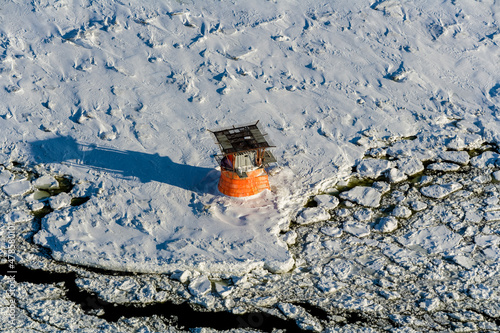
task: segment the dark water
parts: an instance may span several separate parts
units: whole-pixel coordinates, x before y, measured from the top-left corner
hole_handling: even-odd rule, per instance
[[[255,312],[238,315],[227,312],[205,312],[197,311],[190,307],[188,303],[177,304],[170,302],[160,303],[144,306],[124,305],[109,303],[86,291],[79,290],[75,282],[77,277],[76,273],[55,273],[38,270],[32,270],[16,264],[14,279],[18,282],[28,282],[38,284],[49,284],[63,282],[67,290],[66,297],[71,301],[79,305],[85,312],[99,310],[105,311],[99,317],[114,323],[122,317],[128,318],[133,317],[148,317],[155,315],[164,317],[166,324],[185,329],[203,327],[224,330],[236,328],[252,328],[271,333],[273,329],[283,329],[289,332],[302,332],[293,320],[284,320],[278,317],[262,312]],[[0,265],[0,275],[14,275],[10,272],[9,265]]]

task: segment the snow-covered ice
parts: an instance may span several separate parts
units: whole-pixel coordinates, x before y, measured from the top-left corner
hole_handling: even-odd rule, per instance
[[[352,189],[342,193],[340,195],[341,198],[347,200],[352,201],[364,206],[371,207],[378,207],[381,199],[381,193],[377,190],[373,188],[364,186],[357,186]]]
[[[2,225],[12,224],[16,232],[16,262],[31,267],[78,273],[77,286],[113,303],[189,302],[207,310],[236,314],[255,313],[287,319],[305,331],[498,331],[499,214],[498,197],[500,127],[498,117],[500,97],[498,5],[490,1],[403,2],[391,1],[286,2],[152,1],[65,1],[4,2],[0,15],[0,208]],[[176,324],[155,316],[107,321],[64,297],[65,289],[57,285],[14,283],[11,296],[6,276],[0,281],[3,299],[14,299],[20,316],[15,331],[72,330],[114,332],[177,331]],[[272,139],[278,163],[270,168],[270,190],[251,198],[235,199],[221,196],[216,187],[220,173],[212,156],[219,152],[206,129],[258,121]],[[116,272],[96,273],[87,266]],[[59,186],[63,175],[72,186]],[[10,324],[2,317],[2,328]]]

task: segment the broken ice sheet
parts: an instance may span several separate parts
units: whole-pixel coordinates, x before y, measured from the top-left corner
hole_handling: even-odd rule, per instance
[[[438,226],[430,227],[420,230],[412,231],[401,237],[398,237],[398,242],[405,246],[419,245],[430,253],[441,253],[456,248],[462,240],[462,237],[458,234],[451,231],[444,225],[440,225]]]

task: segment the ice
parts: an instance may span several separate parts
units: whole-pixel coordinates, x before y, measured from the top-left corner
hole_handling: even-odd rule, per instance
[[[378,207],[381,199],[381,193],[375,189],[370,187],[362,186],[357,186],[350,190],[345,192],[340,193],[340,197],[343,199],[352,201],[364,206],[370,207],[374,207],[374,208]]]
[[[429,299],[426,299],[421,302],[420,302],[419,306],[425,310],[429,312],[435,311],[440,308],[441,304],[440,300],[437,298],[433,298]]]
[[[427,166],[427,168],[428,170],[439,171],[449,172],[456,171],[460,169],[460,165],[453,163],[445,162],[447,163],[433,163]]]
[[[490,246],[497,247],[500,245],[500,236],[492,235],[486,235],[482,236],[476,236],[474,239],[475,244],[479,246],[480,247],[486,247]]]
[[[49,199],[49,203],[52,209],[57,210],[67,207],[69,207],[71,203],[71,196],[67,193],[62,192],[56,196],[50,197]]]
[[[406,180],[407,178],[406,174],[401,171],[401,170],[395,168],[391,168],[393,169],[389,169],[386,173],[386,176],[388,179],[390,183],[397,183]]]
[[[316,286],[323,292],[326,293],[332,293],[344,288],[348,285],[347,284],[324,277],[321,277]]]
[[[335,208],[338,206],[339,202],[338,198],[334,196],[326,194],[322,194],[324,195],[317,195],[313,198],[317,203],[319,207],[321,207],[327,210],[330,210]]]
[[[197,1],[94,1],[4,2],[0,22],[0,215],[3,222],[16,221],[16,262],[32,267],[69,272],[93,282],[107,276],[98,290],[87,289],[107,301],[122,303],[184,302],[211,311],[233,311],[246,321],[271,314],[284,318],[276,303],[310,303],[312,311],[295,304],[297,327],[304,330],[349,331],[498,331],[498,242],[498,163],[500,82],[498,78],[498,7],[490,1],[403,2],[399,1],[239,2]],[[14,329],[3,315],[0,326],[6,330],[107,332],[218,331],[210,327],[192,327],[184,322],[149,314],[146,305],[142,316],[111,321],[96,308],[89,315],[56,284],[16,284],[15,303],[19,311]],[[278,163],[270,166],[270,190],[251,198],[228,199],[216,191],[220,171],[212,157],[219,152],[206,129],[258,121],[272,139]],[[341,208],[336,196],[321,195],[341,189],[357,177],[364,185],[380,177],[391,184],[375,182],[371,188],[355,188],[340,194]],[[71,192],[48,199],[57,185],[56,175],[67,175],[75,186]],[[389,213],[400,225],[388,235],[370,231]],[[436,167],[447,174],[423,169],[428,160]],[[204,277],[213,282],[195,287],[193,280]],[[322,276],[324,266],[334,259],[329,277]],[[303,208],[305,200],[313,197],[318,207]],[[30,212],[50,204],[52,208],[37,212],[34,224]],[[462,174],[450,170],[448,162],[462,166]],[[318,321],[315,305],[328,315]],[[128,275],[119,283],[106,283],[122,275]],[[2,276],[0,290],[9,290]],[[170,281],[171,289],[160,283]]]
[[[373,215],[373,211],[369,209],[365,208],[363,209],[357,210],[357,211],[352,214],[352,215],[355,219],[359,221],[364,222],[371,220],[371,219]]]
[[[413,157],[410,157],[406,158],[401,158],[397,160],[397,165],[398,169],[404,173],[409,176],[412,176],[424,170],[424,167],[421,161]]]
[[[500,219],[500,211],[496,210],[494,211],[486,211],[484,214],[484,219],[488,222],[499,221]],[[480,216],[476,216],[478,217],[475,217],[475,220],[481,220]]]
[[[181,270],[177,270],[179,271],[175,271],[170,277],[170,278],[181,282],[181,283],[185,283],[189,281],[192,275],[192,272],[188,270],[183,271]]]
[[[461,165],[465,165],[469,163],[470,158],[468,153],[465,151],[444,151],[440,153],[439,154],[439,158],[447,162],[451,162],[456,163]]]
[[[13,176],[9,171],[5,170],[0,170],[0,186],[2,186],[10,182],[13,177]]]
[[[420,192],[424,195],[431,198],[437,199],[441,199],[449,195],[454,192],[459,190],[463,187],[461,184],[457,183],[448,183],[450,184],[437,185],[433,185],[421,188]]]
[[[369,235],[371,231],[369,225],[363,223],[352,221],[348,221],[344,223],[343,228],[344,231],[353,235],[353,236],[360,237],[365,237]]]
[[[377,178],[382,175],[385,171],[389,170],[393,165],[393,162],[387,160],[375,159],[363,159],[358,165],[356,169],[361,177],[373,178]]]
[[[14,222],[13,223],[25,222],[29,221],[33,219],[33,216],[32,216],[26,212],[22,211],[14,211],[10,213],[3,216],[4,223]]]
[[[460,235],[453,232],[443,225],[430,227],[420,230],[411,232],[397,239],[399,242],[405,246],[418,245],[425,249],[430,253],[437,253],[453,249],[462,242],[462,237]]]
[[[33,186],[38,189],[45,190],[51,189],[58,188],[59,184],[57,180],[54,177],[50,175],[45,175],[39,178],[38,178],[33,182]]]
[[[319,231],[328,236],[337,238],[342,236],[342,229],[337,227],[322,227]]]
[[[189,289],[190,293],[194,296],[203,296],[211,292],[212,287],[211,286],[211,282],[206,276],[202,275],[190,280]]]
[[[410,217],[412,213],[410,209],[408,207],[404,206],[397,206],[392,210],[391,215],[397,217],[402,218],[406,218]],[[415,210],[419,211],[416,209],[415,209]],[[424,207],[423,209],[425,209]],[[421,208],[420,210],[422,210]]]
[[[392,232],[397,229],[398,225],[398,222],[396,218],[392,217],[382,217],[374,228],[375,229],[381,232],[386,233]]]
[[[283,241],[289,245],[291,245],[295,243],[297,238],[297,234],[294,230],[290,230],[282,237]]]
[[[296,223],[303,225],[314,223],[330,219],[330,214],[322,207],[313,207],[311,208],[307,208],[303,210],[301,214],[297,217]]]
[[[23,195],[27,193],[31,190],[31,183],[27,180],[17,180],[19,181],[15,181],[8,183],[9,184],[3,186],[3,192],[9,196],[14,197]]]
[[[495,166],[497,162],[497,161],[500,157],[500,154],[490,151],[486,151],[481,154],[477,156],[472,158],[470,161],[471,165],[478,168],[491,168]]]

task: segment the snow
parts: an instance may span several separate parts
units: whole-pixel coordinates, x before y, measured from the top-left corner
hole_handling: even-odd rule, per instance
[[[302,225],[314,223],[321,221],[328,220],[330,217],[330,215],[324,208],[320,207],[311,207],[313,208],[308,208],[303,210],[301,214],[300,214],[295,222]]]
[[[339,202],[338,197],[326,194],[325,194],[321,195],[317,195],[314,197],[314,201],[318,204],[318,206],[323,208],[327,210],[330,210],[335,208],[338,206]]]
[[[431,198],[440,199],[445,197],[456,191],[460,190],[462,187],[462,185],[458,183],[448,183],[450,184],[437,185],[433,185],[421,188],[421,193],[426,196]]]
[[[44,175],[33,182],[33,186],[38,189],[43,190],[53,189],[58,187],[59,186],[58,182],[55,177],[54,177],[50,175]]]
[[[351,309],[360,317],[375,311],[381,319],[376,331],[391,322],[401,327],[392,330],[443,331],[465,328],[457,320],[478,321],[477,327],[498,327],[490,317],[475,317],[462,311],[498,316],[500,310],[489,299],[497,294],[490,282],[498,278],[498,195],[500,74],[498,73],[498,7],[491,2],[416,2],[378,1],[372,4],[364,2],[81,1],[5,2],[0,13],[0,214],[5,223],[14,222],[18,246],[15,260],[33,268],[76,270],[90,277],[87,267],[149,275],[157,283],[160,275],[177,284],[170,295],[215,310],[251,312],[256,306],[296,320],[299,328],[316,330],[370,331],[363,318],[352,324],[345,316],[338,320],[344,328],[318,321],[305,308],[290,303],[292,298],[317,304],[332,317]],[[223,196],[216,190],[220,173],[212,156],[219,151],[206,129],[259,121],[275,145],[273,152],[279,161],[269,170],[271,189],[251,198],[237,199]],[[14,296],[21,311],[20,325],[15,330],[45,331],[48,327],[91,332],[99,324],[103,331],[155,331],[154,325],[106,321],[89,315],[48,287],[34,293],[38,300],[30,302],[23,284],[15,284],[20,292]],[[127,290],[113,295],[109,282],[119,278],[94,274],[88,281],[102,280],[95,288],[113,302],[165,300],[167,291],[150,292],[133,284],[115,284]],[[64,174],[75,186],[69,193],[53,194]],[[40,230],[30,214],[50,206],[54,211],[42,218]],[[440,293],[433,291],[433,283],[450,290]],[[80,206],[72,206],[72,199],[89,199]],[[312,196],[318,207],[303,207]],[[334,273],[323,277],[325,266]]]
[[[31,190],[31,184],[29,181],[25,180],[20,180],[18,181],[14,181],[7,184],[3,186],[3,192],[7,195],[12,197],[19,196],[23,195],[27,193]]]
[[[380,219],[378,223],[374,228],[379,231],[383,233],[387,233],[392,232],[397,229],[398,225],[398,222],[396,218],[392,217],[384,217]]]
[[[362,186],[357,186],[352,189],[347,191],[340,194],[340,197],[345,200],[349,200],[357,203],[364,206],[371,207],[378,207],[381,199],[381,193],[375,189],[370,187]]]
[[[361,177],[373,178],[375,179],[382,175],[386,171],[390,169],[393,165],[393,162],[387,160],[375,159],[363,159],[357,166],[357,171]]]
[[[497,161],[500,157],[500,154],[490,151],[486,151],[470,160],[471,165],[478,168],[487,168],[492,167],[496,165]]]
[[[424,169],[424,167],[422,163],[419,159],[413,157],[409,157],[407,158],[402,158],[397,161],[397,165],[399,170],[409,176],[412,176],[420,172]]]
[[[455,248],[459,245],[462,240],[461,236],[451,231],[445,226],[441,225],[441,226],[430,227],[420,230],[411,232],[398,239],[399,242],[405,246],[418,245],[425,249],[431,253],[437,252],[441,252]]]
[[[458,165],[454,163],[444,162],[446,163],[440,162],[442,163],[433,163],[427,166],[427,169],[430,170],[437,171],[441,171],[448,172],[457,171],[460,169],[460,165]]]
[[[451,162],[456,163],[461,165],[465,165],[469,163],[470,159],[469,154],[465,151],[444,151],[440,153],[439,154],[439,158],[447,162]]]
[[[211,282],[206,276],[202,275],[191,280],[188,287],[190,292],[193,296],[202,296],[208,294],[211,290]]]

